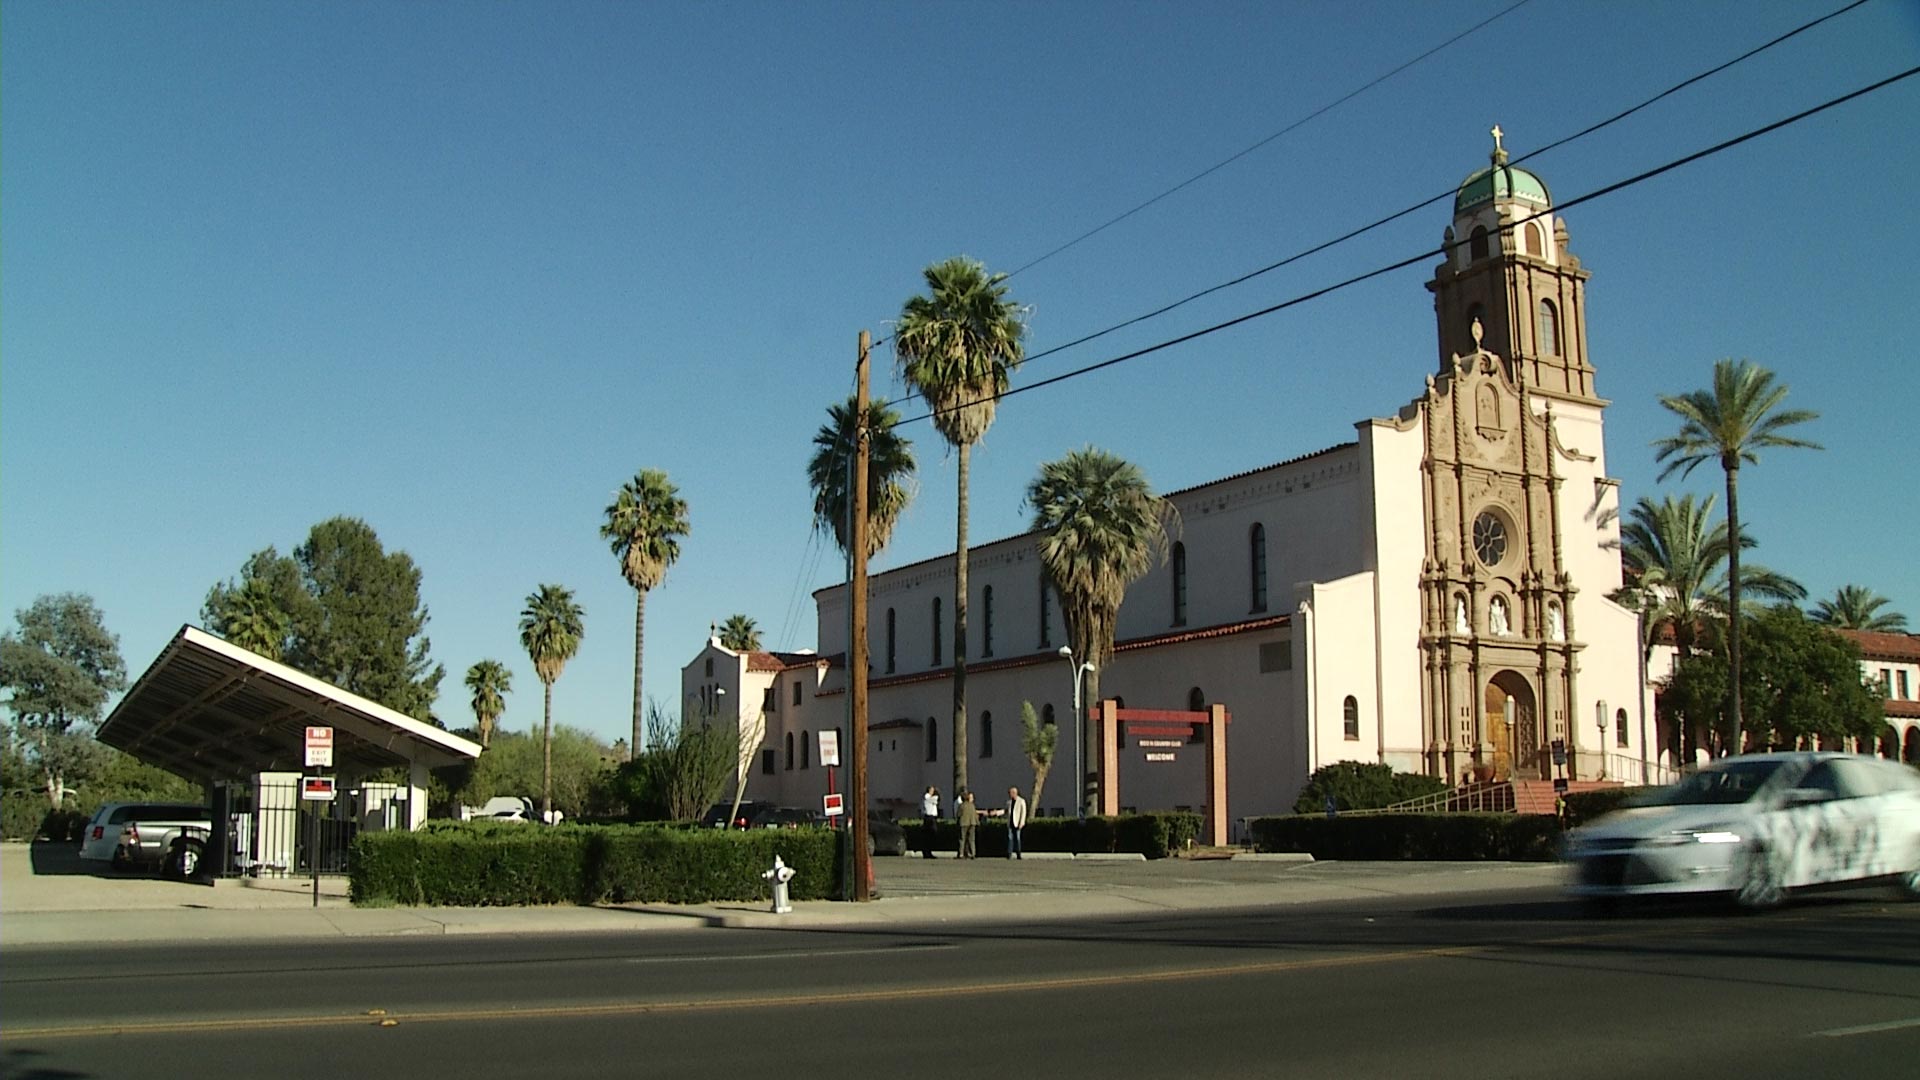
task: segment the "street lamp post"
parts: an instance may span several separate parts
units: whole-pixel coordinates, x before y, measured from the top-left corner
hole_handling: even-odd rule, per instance
[[[1073,671],[1072,678],[1074,773],[1077,785],[1076,798],[1076,819],[1085,821],[1086,783],[1082,757],[1083,734],[1082,727],[1084,720],[1082,712],[1082,680],[1085,673],[1096,670],[1091,662],[1076,663],[1071,647],[1062,645],[1056,653],[1067,662]]]
[[[1598,779],[1606,780],[1606,760],[1608,749],[1606,738],[1608,726],[1607,704],[1604,700],[1596,701],[1596,723],[1599,731],[1598,750],[1600,757],[1600,763]]]

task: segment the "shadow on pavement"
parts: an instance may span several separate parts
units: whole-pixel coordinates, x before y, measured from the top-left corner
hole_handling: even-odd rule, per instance
[[[108,863],[82,859],[75,844],[40,840],[32,842],[30,853],[32,871],[35,876],[84,876],[115,878],[128,876],[112,869]]]

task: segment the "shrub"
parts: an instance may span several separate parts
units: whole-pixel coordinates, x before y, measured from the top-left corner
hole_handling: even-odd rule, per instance
[[[1454,814],[1399,814],[1332,818],[1310,815],[1253,818],[1250,828],[1258,850],[1276,852],[1308,852],[1317,859],[1466,861],[1470,860],[1546,861],[1555,858],[1560,830],[1552,816],[1525,814],[1458,813]]]
[[[1638,788],[1616,787],[1569,793],[1565,796],[1567,807],[1567,823],[1569,827],[1583,825],[1621,807],[1637,794],[1648,789]]]
[[[1339,810],[1375,809],[1447,790],[1448,786],[1444,780],[1419,774],[1398,773],[1386,764],[1343,761],[1324,766],[1313,773],[1294,804],[1295,814],[1324,813],[1326,796],[1332,794]]]

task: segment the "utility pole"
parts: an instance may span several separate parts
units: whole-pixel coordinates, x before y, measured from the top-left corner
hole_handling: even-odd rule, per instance
[[[870,334],[862,329],[858,341],[854,476],[850,498],[851,506],[849,596],[852,627],[847,655],[851,717],[849,801],[847,812],[852,818],[853,877],[851,894],[857,903],[871,900],[871,855],[869,850],[867,750],[868,720],[867,501],[869,478],[870,432],[868,428]]]

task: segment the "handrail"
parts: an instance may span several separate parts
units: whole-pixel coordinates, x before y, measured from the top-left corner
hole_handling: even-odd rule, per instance
[[[1485,812],[1514,812],[1516,799],[1513,785],[1509,780],[1449,789],[1378,808],[1339,811],[1343,816],[1371,816],[1387,814],[1476,811]]]

